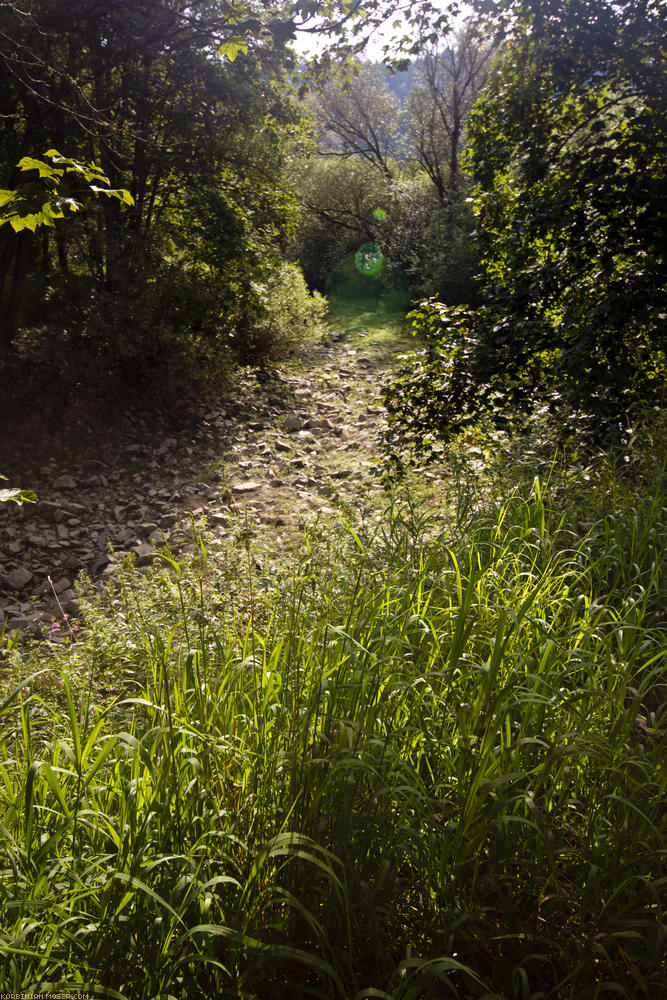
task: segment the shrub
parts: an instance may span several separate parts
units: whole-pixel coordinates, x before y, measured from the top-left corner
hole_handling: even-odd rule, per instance
[[[277,359],[284,357],[305,343],[312,342],[324,332],[323,322],[327,309],[326,300],[319,292],[310,292],[300,268],[292,263],[280,262],[269,274],[263,284],[253,284],[255,308],[245,323],[240,324],[241,332],[239,350],[244,360]]]

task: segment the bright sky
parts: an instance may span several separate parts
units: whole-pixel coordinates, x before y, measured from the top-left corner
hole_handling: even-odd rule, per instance
[[[381,61],[383,57],[382,47],[393,37],[399,36],[407,30],[404,18],[400,15],[393,15],[390,20],[390,24],[386,31],[379,31],[374,34],[365,51],[366,58],[376,61]],[[296,40],[293,45],[300,56],[308,56],[316,54],[325,47],[324,41],[318,36],[305,33],[297,33]],[[406,27],[396,29],[391,27],[393,22],[401,20]],[[448,0],[442,0],[441,5],[443,9],[449,5]],[[462,4],[462,14],[465,14],[465,4]],[[435,1],[436,6],[440,6],[436,0]]]

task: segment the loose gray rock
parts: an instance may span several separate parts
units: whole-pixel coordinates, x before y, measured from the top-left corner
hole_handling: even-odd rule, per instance
[[[70,615],[77,615],[79,611],[78,603],[76,599],[76,595],[74,590],[70,589],[59,595],[60,604],[66,614]]]
[[[37,516],[43,520],[53,523],[64,519],[65,513],[57,503],[41,500],[36,503],[32,509]]]
[[[146,566],[151,564],[156,554],[154,547],[148,543],[144,542],[132,548],[137,558],[137,566]]]
[[[303,421],[298,415],[294,414],[286,417],[283,422],[284,429],[289,432],[297,432],[301,430],[303,426]]]
[[[105,554],[98,557],[91,565],[91,574],[94,576],[102,572],[107,565],[111,562],[109,556]],[[120,557],[121,553],[116,553],[116,557]]]
[[[82,515],[86,513],[88,509],[85,505],[72,501],[68,501],[62,504],[63,511],[73,516]]]
[[[232,492],[236,495],[244,495],[255,491],[261,488],[261,483],[251,480],[250,480],[232,485]]]
[[[73,477],[69,475],[64,475],[57,478],[53,483],[54,489],[63,489],[68,490],[77,488],[77,484]]]
[[[19,590],[28,585],[33,578],[33,573],[30,571],[23,567],[19,567],[7,573],[5,579],[10,588],[14,590]]]
[[[9,620],[8,632],[12,632],[18,630],[21,632],[30,631],[32,623],[30,619],[26,617],[17,617]]]
[[[307,430],[325,430],[332,431],[333,427],[330,421],[326,418],[309,418],[304,425]]]
[[[167,437],[169,438],[165,438],[155,452],[156,456],[161,457],[167,454],[170,450],[174,449],[177,445],[176,439]]]

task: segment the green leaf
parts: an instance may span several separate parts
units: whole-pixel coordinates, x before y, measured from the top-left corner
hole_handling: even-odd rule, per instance
[[[18,167],[23,171],[34,170],[38,170],[40,178],[61,177],[62,171],[58,170],[41,160],[31,157],[24,157],[18,162]]]
[[[132,206],[134,205],[134,200],[130,192],[125,189],[113,189],[100,187],[92,184],[90,186],[90,190],[97,194],[103,194],[107,196],[116,198],[126,204]]]
[[[0,489],[0,502],[9,502],[11,501],[19,503],[23,502],[20,489]]]
[[[59,208],[65,207],[74,212],[78,211],[82,205],[73,198],[64,196],[56,198],[56,203]],[[63,217],[62,213],[57,217]]]
[[[226,58],[233,63],[239,53],[247,54],[248,50],[248,42],[243,38],[239,36],[231,37],[228,41],[221,44],[219,51],[219,56]]]

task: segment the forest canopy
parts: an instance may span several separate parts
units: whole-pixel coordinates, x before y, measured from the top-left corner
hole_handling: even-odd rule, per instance
[[[125,383],[150,382],[164,365],[199,380],[226,358],[246,361],[277,354],[317,328],[323,307],[307,288],[324,291],[333,268],[368,241],[407,277],[416,302],[415,329],[430,345],[401,375],[392,420],[412,425],[418,443],[434,434],[450,434],[486,413],[528,411],[540,402],[608,429],[639,400],[661,399],[665,344],[665,19],[662,4],[651,0],[473,3],[462,20],[456,5],[392,1],[286,4],[166,0],[160,3],[13,1],[0,8],[0,76],[5,102],[0,127],[4,214],[0,235],[0,341],[4,356],[29,350],[49,359],[49,371],[80,385],[82,371]],[[45,184],[59,211],[16,232],[9,208],[41,197]],[[297,34],[321,35],[328,43],[306,76],[292,46]],[[386,65],[354,62],[353,54],[384,29]],[[45,154],[51,150],[81,166],[57,183],[45,177]],[[82,170],[97,171],[101,186],[86,178]],[[410,73],[391,76],[411,58]],[[295,294],[276,296],[285,281]]]

